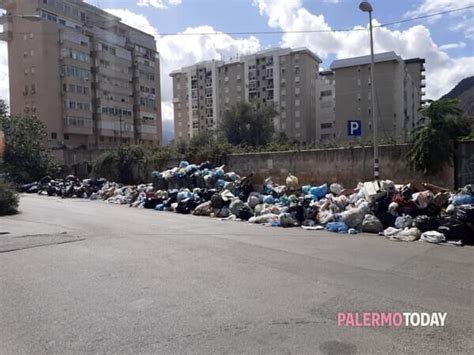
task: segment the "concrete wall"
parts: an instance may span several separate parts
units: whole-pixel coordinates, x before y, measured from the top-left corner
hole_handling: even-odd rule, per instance
[[[373,147],[364,148],[347,148],[319,150],[261,153],[235,154],[227,156],[226,168],[234,171],[242,176],[254,173],[254,184],[261,184],[267,176],[271,176],[274,182],[283,184],[289,171],[298,177],[300,184],[316,184],[337,182],[348,188],[356,187],[357,182],[373,180]],[[424,177],[420,174],[409,169],[406,156],[409,149],[409,145],[397,145],[393,146],[379,146],[380,164],[380,175],[382,179],[389,179],[397,183],[407,183],[414,179],[418,179],[448,188],[454,188],[454,168],[446,167],[442,173],[436,176]]]

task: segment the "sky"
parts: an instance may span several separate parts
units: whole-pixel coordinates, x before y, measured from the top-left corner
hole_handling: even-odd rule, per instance
[[[272,47],[307,47],[322,59],[321,69],[327,69],[334,59],[370,54],[368,31],[308,33],[285,33],[289,31],[310,30],[367,29],[369,16],[358,9],[359,0],[85,0],[121,18],[123,22],[140,29],[155,36],[161,61],[162,111],[163,119],[169,121],[173,120],[171,71],[203,60],[218,59],[222,60]],[[394,51],[405,59],[419,57],[426,59],[426,86],[427,98],[436,99],[448,92],[463,78],[474,75],[474,7],[466,10],[374,29],[375,52]],[[372,0],[374,24],[383,24],[474,5],[474,0]],[[8,97],[8,71],[5,44],[0,44],[0,97]],[[243,32],[256,32],[277,31],[283,33],[271,34],[171,36],[165,34],[174,33]]]

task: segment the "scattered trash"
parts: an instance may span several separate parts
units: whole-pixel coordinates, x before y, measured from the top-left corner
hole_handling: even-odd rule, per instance
[[[435,185],[414,181],[406,185],[397,185],[391,180],[360,182],[353,190],[336,183],[300,186],[297,175],[288,174],[284,185],[276,184],[269,176],[261,187],[255,191],[251,175],[242,177],[233,171],[225,172],[225,166],[213,167],[208,161],[198,165],[182,160],[177,167],[152,173],[152,183],[130,186],[99,179],[79,179],[71,175],[63,179],[57,179],[47,176],[36,182],[21,186],[21,192],[68,198],[85,198],[158,211],[168,211],[183,214],[214,217],[224,221],[243,221],[275,227],[299,227],[309,230],[326,230],[338,233],[356,234],[362,232],[383,235],[392,240],[405,241],[421,240],[438,244],[459,245],[474,244],[474,197],[472,185],[468,185],[454,193]]]

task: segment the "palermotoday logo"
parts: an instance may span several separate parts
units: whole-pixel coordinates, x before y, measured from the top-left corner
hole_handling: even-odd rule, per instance
[[[404,326],[411,327],[443,327],[445,324],[447,313],[433,312],[434,313],[420,312],[365,312],[359,313],[355,312],[339,312],[337,315],[337,323],[339,327],[400,327]]]

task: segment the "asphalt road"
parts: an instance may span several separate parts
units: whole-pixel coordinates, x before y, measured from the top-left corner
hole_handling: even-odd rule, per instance
[[[21,214],[0,219],[0,237],[0,354],[151,353],[256,353],[269,354],[308,353],[334,354],[413,353],[420,354],[473,353],[473,272],[474,248],[430,245],[424,242],[392,242],[375,235],[338,235],[333,233],[266,227],[244,223],[136,209],[87,200],[68,200],[28,195],[21,198]],[[344,327],[336,325],[337,312],[447,312],[446,325],[442,327]]]

